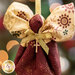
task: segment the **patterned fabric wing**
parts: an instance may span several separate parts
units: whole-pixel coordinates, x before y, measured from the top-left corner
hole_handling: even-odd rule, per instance
[[[6,12],[4,18],[4,22],[3,22],[6,29],[8,29],[11,34],[16,37],[21,38],[25,37],[25,36],[24,32],[29,29],[30,29],[29,24],[29,20],[32,18],[33,14],[32,10],[26,5],[16,2],[13,2],[9,7]]]
[[[74,24],[74,4],[72,3],[64,5],[63,5],[56,7],[50,15],[50,17],[49,15],[45,22],[45,26],[44,24],[40,31],[44,32],[42,33],[49,32],[52,30],[51,34],[52,32],[52,39],[58,42],[60,42],[68,40],[72,38],[74,34],[75,25]]]

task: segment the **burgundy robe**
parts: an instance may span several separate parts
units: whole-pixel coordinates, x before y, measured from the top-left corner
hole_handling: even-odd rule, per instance
[[[47,43],[47,45],[49,48],[49,54],[47,55],[44,50],[43,50],[41,46],[38,46],[37,54],[36,51],[36,47],[34,46],[35,42],[36,41],[31,41],[28,43],[28,47],[25,47],[25,48],[20,45],[19,49],[16,56],[15,61],[16,69],[15,70],[17,74],[18,75],[61,75],[61,71],[60,64],[59,55],[57,45],[55,41],[50,41],[52,42]],[[38,28],[37,27],[37,31],[36,30],[36,29],[34,31],[34,28],[35,28],[38,26],[36,26],[36,22],[37,20],[37,22],[39,28],[42,26],[38,24],[42,24],[41,21],[42,21],[40,17],[38,16],[40,15],[38,15],[34,16],[30,21],[31,24],[31,21],[32,23],[32,25],[29,26],[31,27],[35,27],[30,29],[32,29],[35,33],[36,31],[37,33],[38,29]],[[34,20],[36,19],[36,21],[35,21]],[[37,16],[37,18],[35,17]],[[33,24],[34,26],[32,26]],[[32,21],[34,21],[34,22],[33,22]]]

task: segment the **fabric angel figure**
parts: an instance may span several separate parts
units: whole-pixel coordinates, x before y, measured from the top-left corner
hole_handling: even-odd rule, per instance
[[[69,40],[73,37],[74,33],[74,7],[73,3],[68,4],[59,6],[55,8],[52,12],[48,17],[46,20],[40,15],[38,14],[34,15],[32,11],[28,6],[17,2],[13,2],[9,7],[6,12],[4,18],[4,22],[3,22],[6,29],[14,36],[18,38],[22,39],[20,46],[15,58],[15,63],[16,67],[15,72],[16,70],[17,75],[61,75],[61,70],[59,56],[57,45],[56,41],[57,42],[61,42]]]

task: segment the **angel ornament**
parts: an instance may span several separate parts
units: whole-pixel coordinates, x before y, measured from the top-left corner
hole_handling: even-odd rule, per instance
[[[15,70],[17,74],[18,75],[61,75],[61,69],[59,59],[59,55],[57,45],[56,41],[57,42],[61,42],[69,40],[73,37],[74,33],[74,7],[73,3],[68,4],[59,6],[55,8],[52,12],[48,17],[46,20],[41,15],[41,0],[36,0],[35,5],[36,10],[36,14],[34,15],[32,11],[28,6],[17,2],[13,2],[9,7],[6,12],[4,18],[4,22],[3,22],[6,29],[14,36],[18,38],[22,39],[20,46],[15,58],[15,63],[16,67]]]

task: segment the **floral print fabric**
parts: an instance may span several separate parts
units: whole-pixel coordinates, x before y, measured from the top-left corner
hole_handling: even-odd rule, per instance
[[[68,40],[72,38],[74,34],[74,26],[75,28],[74,21],[74,7],[73,3],[68,4],[59,6],[53,10],[53,11],[47,19],[46,18],[45,25],[44,24],[41,30],[45,32],[46,32],[48,28],[49,31],[47,32],[51,31],[49,30],[52,29],[52,36],[53,38],[52,39],[58,42],[64,41]],[[50,28],[51,29],[49,29],[49,28]]]

